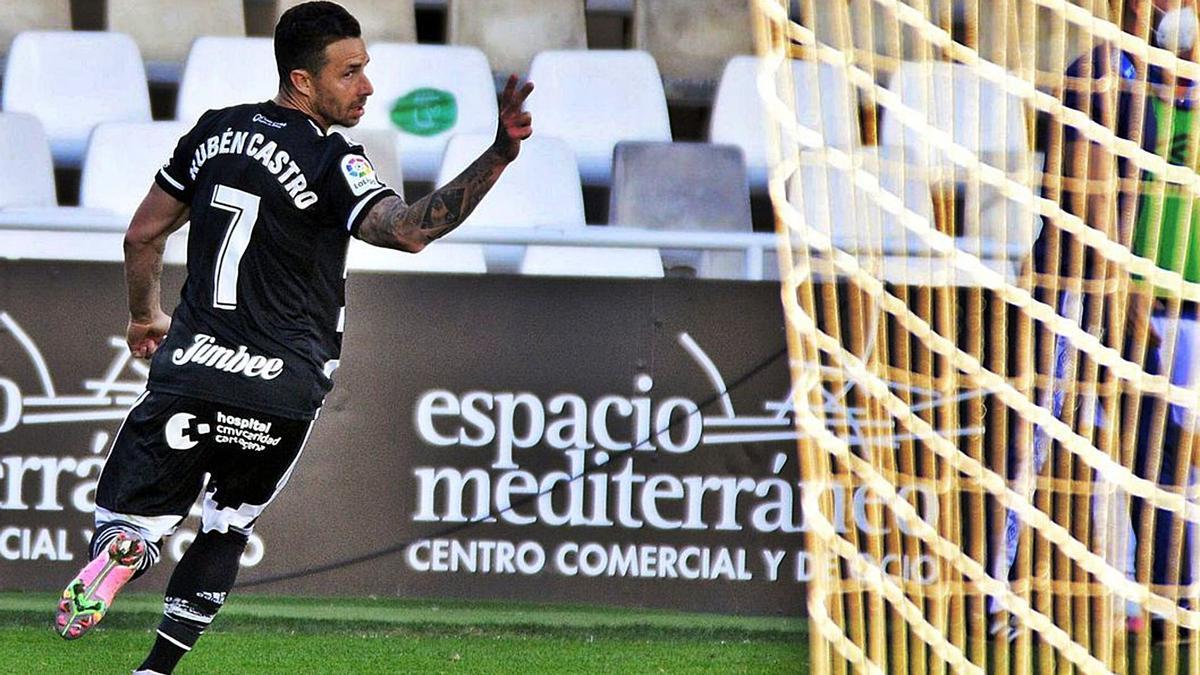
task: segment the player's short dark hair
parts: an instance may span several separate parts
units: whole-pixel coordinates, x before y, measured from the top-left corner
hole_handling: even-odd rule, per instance
[[[325,64],[324,48],[328,45],[341,39],[361,37],[360,24],[348,11],[336,3],[320,0],[296,5],[283,13],[275,27],[274,36],[274,49],[281,88],[291,91],[290,71],[302,68],[315,76]]]

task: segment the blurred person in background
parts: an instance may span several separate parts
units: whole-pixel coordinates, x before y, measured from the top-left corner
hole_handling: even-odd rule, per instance
[[[1113,144],[1085,138],[1075,126],[1044,118],[1039,121],[1038,150],[1061,154],[1062,193],[1057,196],[1063,208],[1116,241],[1130,243],[1135,254],[1153,260],[1161,268],[1181,273],[1188,282],[1200,282],[1200,211],[1187,187],[1169,184],[1112,151]],[[1099,254],[1056,227],[1044,227],[1033,250],[1036,298],[1057,308],[1058,314],[1077,323],[1153,375],[1166,372],[1174,385],[1194,387],[1199,333],[1195,302],[1186,301],[1177,315],[1146,281],[1135,277],[1130,286],[1128,307],[1116,307],[1110,294],[1098,286],[1113,274]],[[1194,110],[1199,92],[1191,80],[1145,61],[1111,43],[1101,43],[1074,61],[1067,69],[1062,101],[1116,134],[1176,165],[1197,168],[1197,139]],[[1090,384],[1078,379],[1083,361],[1066,339],[1040,330],[1035,341],[1044,346],[1053,339],[1053,351],[1039,349],[1037,371],[1050,385],[1038,385],[1038,403],[1062,420],[1071,382],[1082,385],[1074,401],[1077,431],[1093,427],[1100,433],[1129,406],[1140,406],[1133,456],[1135,473],[1167,488],[1194,484],[1191,451],[1179,447],[1183,429],[1195,426],[1191,413],[1156,396],[1125,397],[1119,410],[1104,410]],[[1159,510],[1152,531],[1142,532],[1144,500],[1132,499],[1132,510],[1126,507],[1128,498],[1120,488],[1096,481],[1093,502],[1093,549],[1099,548],[1108,562],[1134,578],[1137,540],[1152,541],[1156,549],[1150,583],[1175,586],[1192,583],[1196,526],[1190,524],[1177,574],[1168,574],[1168,546],[1178,515]],[[1124,32],[1148,38],[1151,44],[1195,62],[1199,25],[1194,0],[1118,0]],[[1050,455],[1051,437],[1039,426],[1030,452],[1010,457],[1010,474],[1032,490]],[[993,550],[993,576],[1007,581],[1015,562],[1021,525],[1013,512],[1008,511],[1001,541]],[[1138,605],[1127,602],[1129,630],[1142,631],[1145,620]],[[1117,344],[1104,317],[1123,317],[1124,340]],[[1016,622],[994,621],[991,631],[1014,638]],[[994,614],[1003,609],[995,598],[988,608]],[[1082,280],[1081,287],[1068,287],[1061,280]],[[1055,276],[1061,279],[1053,290],[1046,283]],[[1040,355],[1053,354],[1049,363]]]

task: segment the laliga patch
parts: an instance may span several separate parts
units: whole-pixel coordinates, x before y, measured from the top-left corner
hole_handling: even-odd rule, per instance
[[[383,187],[380,183],[374,169],[366,158],[360,155],[346,155],[341,162],[341,169],[351,191],[356,196],[360,196],[372,189]]]

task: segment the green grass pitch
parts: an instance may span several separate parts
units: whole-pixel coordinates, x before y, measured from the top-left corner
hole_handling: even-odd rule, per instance
[[[313,599],[234,595],[194,652],[182,661],[177,674],[332,673],[808,673],[808,637],[802,620],[691,614],[661,611],[489,602],[376,599]],[[27,675],[78,672],[126,675],[139,664],[152,641],[162,599],[148,594],[123,595],[99,628],[72,644],[59,639],[49,627],[56,598],[54,593],[0,593],[0,671]]]

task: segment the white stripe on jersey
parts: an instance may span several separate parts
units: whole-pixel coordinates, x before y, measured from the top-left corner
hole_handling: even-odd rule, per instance
[[[159,173],[169,183],[176,188],[182,191],[186,188],[179,182],[172,177],[166,172],[165,168],[162,168]]]
[[[353,222],[355,221],[363,207],[376,195],[384,190],[389,189],[386,187],[380,187],[368,193],[359,201],[351,212],[347,221],[346,227],[347,231],[351,230]]]
[[[323,371],[326,377],[327,378],[331,378],[333,373],[335,372],[340,365],[340,359],[334,359],[326,362]]]

